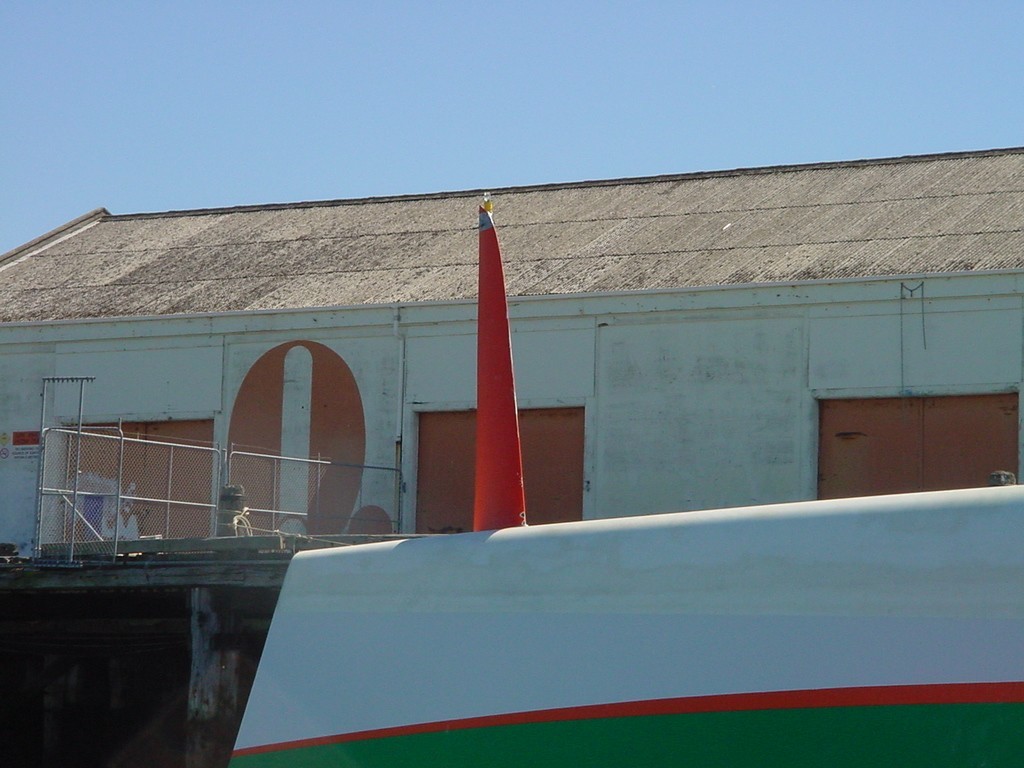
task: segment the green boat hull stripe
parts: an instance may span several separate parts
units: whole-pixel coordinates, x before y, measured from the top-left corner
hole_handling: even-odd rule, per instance
[[[557,766],[587,766],[591,768],[619,768],[623,766],[708,768],[726,766],[733,768],[891,768],[960,768],[983,765],[989,768],[1018,768],[1024,749],[1024,704],[990,704],[914,705],[742,711],[577,720],[443,731],[304,747],[234,758],[231,768],[400,768],[404,766],[448,768],[553,768]]]
[[[391,754],[392,750],[429,749],[436,737],[443,736],[446,744],[464,743],[478,755],[478,749],[490,754],[487,739],[504,740],[518,734],[531,743],[535,732],[550,733],[559,740],[598,724],[624,734],[635,726],[642,730],[658,724],[668,730],[653,737],[660,741],[677,732],[697,744],[706,740],[696,722],[719,723],[722,715],[748,715],[758,722],[766,718],[779,721],[780,727],[802,731],[801,719],[808,716],[839,728],[847,718],[864,723],[878,718],[881,724],[899,722],[909,738],[918,731],[935,739],[933,721],[953,726],[958,723],[975,724],[986,732],[1004,721],[1013,721],[1021,736],[1011,742],[1024,748],[1024,681],[992,683],[967,683],[870,687],[735,694],[627,702],[509,714],[412,725],[247,748],[235,751],[233,766],[333,765],[339,754]],[[787,713],[800,712],[795,722]],[[956,725],[958,732],[966,733],[964,725]],[[544,751],[538,743],[530,749]],[[378,765],[376,757],[366,765]],[[986,724],[993,717],[995,725]]]

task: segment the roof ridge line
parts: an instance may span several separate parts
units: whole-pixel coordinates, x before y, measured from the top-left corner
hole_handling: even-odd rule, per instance
[[[0,265],[4,265],[22,255],[27,251],[34,249],[52,240],[65,235],[83,225],[91,223],[102,218],[111,216],[109,212],[105,207],[98,207],[35,238],[26,243],[0,255]]]
[[[599,179],[433,192],[302,201],[296,202],[255,204],[121,214],[106,214],[111,221],[124,220],[179,217],[329,207],[472,197],[478,197],[484,194],[517,194],[589,187],[601,187],[730,177],[746,175],[758,175],[868,166],[940,161],[1024,153],[1024,146],[981,150],[972,150],[849,160],[744,167],[729,169],[606,179]]]

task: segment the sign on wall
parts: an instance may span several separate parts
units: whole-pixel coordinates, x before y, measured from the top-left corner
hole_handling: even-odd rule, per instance
[[[17,430],[9,432],[0,432],[0,460],[8,460],[37,459],[39,454],[40,432],[32,430]]]

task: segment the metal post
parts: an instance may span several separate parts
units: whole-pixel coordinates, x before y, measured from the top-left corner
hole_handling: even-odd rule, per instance
[[[78,493],[78,477],[80,470],[81,442],[84,408],[84,384],[94,382],[96,377],[55,377],[43,377],[42,400],[40,414],[40,445],[38,475],[38,492],[36,538],[36,547],[37,555],[41,556],[42,538],[43,494],[45,475],[45,436],[48,429],[46,424],[47,418],[46,409],[50,383],[78,383],[79,393],[75,471],[73,486],[69,558],[73,560],[74,544],[74,533],[77,513]]]
[[[217,447],[215,454],[216,466],[211,469],[211,499],[212,503],[210,513],[208,536],[218,536],[218,504],[220,489],[229,483],[230,471],[230,454],[228,449],[221,449]]]
[[[394,497],[394,518],[392,522],[392,533],[399,533],[403,531],[402,524],[402,515],[401,480],[402,474],[401,470],[402,464],[402,443],[399,439],[395,444]]]
[[[118,422],[119,450],[117,480],[117,491],[115,511],[114,548],[112,559],[116,563],[118,553],[121,530],[122,508],[122,495],[125,441],[122,425],[122,421],[119,417]]]
[[[47,381],[44,377],[41,395],[40,430],[40,448],[38,457],[37,478],[37,512],[35,546],[35,556],[39,559],[42,555],[42,536],[43,496],[45,461],[46,417]]]
[[[174,448],[173,445],[169,447],[168,464],[166,492],[165,530],[165,538],[170,538],[170,533],[169,529],[171,509],[171,499],[173,471]]]
[[[81,450],[82,428],[84,405],[84,390],[85,380],[79,379],[79,398],[76,440],[75,468],[72,489],[72,520],[69,545],[69,562],[74,560],[75,534],[78,512],[78,493],[81,458]]]
[[[317,454],[317,468],[315,492],[315,508],[318,519],[321,511],[321,486],[324,473],[329,470],[329,466],[325,467],[322,463],[318,463],[322,461],[322,455],[319,451]],[[308,523],[307,525],[307,534],[308,532]]]
[[[279,497],[280,487],[279,480],[282,468],[282,463],[283,459],[277,456],[274,461],[274,470],[272,473],[272,504],[271,527],[276,529],[276,512],[281,506]]]

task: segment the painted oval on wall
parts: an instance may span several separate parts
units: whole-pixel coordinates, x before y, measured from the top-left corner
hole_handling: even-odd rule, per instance
[[[275,475],[271,460],[235,454],[232,463],[232,482],[244,485],[247,504],[250,508],[298,510],[309,513],[304,524],[309,533],[342,533],[346,528],[359,495],[366,442],[364,414],[360,394],[353,374],[341,356],[323,344],[310,341],[292,341],[268,350],[252,365],[243,380],[233,405],[228,438],[233,451],[315,458],[331,462],[330,466],[283,462],[280,473]],[[282,517],[265,515],[256,519],[259,529],[279,529]]]

